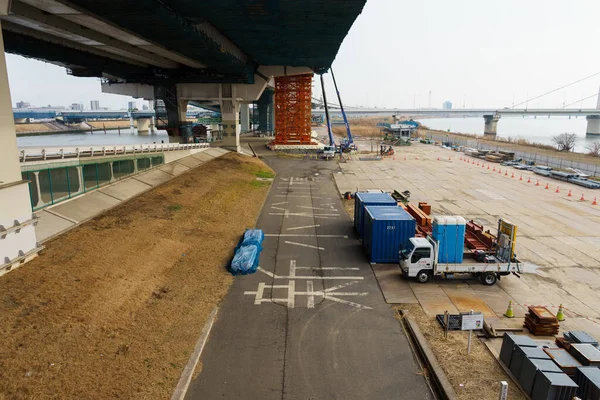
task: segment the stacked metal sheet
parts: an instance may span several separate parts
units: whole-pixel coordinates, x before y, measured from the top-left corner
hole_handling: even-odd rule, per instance
[[[509,369],[512,357],[515,346],[528,347],[533,348],[537,347],[536,343],[529,336],[521,335],[517,335],[510,333],[505,333],[503,337],[503,341],[500,354],[500,359],[504,364]]]
[[[569,348],[569,353],[583,365],[586,366],[600,366],[600,350],[599,350],[591,344],[583,343],[572,343]]]
[[[533,359],[525,358],[521,366],[520,374],[517,378],[522,387],[528,395],[532,393],[536,375],[538,370],[546,372],[562,373],[561,369],[550,359]]]
[[[579,387],[577,391],[577,396],[583,400],[600,400],[600,368],[594,367],[578,367],[575,377],[575,381]]]
[[[572,356],[569,352],[564,349],[544,349],[544,350],[562,370],[562,371],[571,376],[574,376],[577,368],[583,365]]]
[[[555,315],[550,312],[547,308],[540,306],[531,306],[528,308],[529,312],[525,316],[525,320],[524,327],[528,328],[531,334],[537,335],[552,336],[558,334],[559,328],[559,324]]]
[[[538,370],[536,374],[535,380],[531,394],[532,400],[572,400],[575,395],[578,388],[577,384],[568,376],[563,373],[547,372]]]
[[[542,348],[537,347],[533,348],[529,347],[522,347],[517,345],[515,346],[510,364],[510,369],[514,376],[521,382],[521,371],[524,360],[529,359],[543,359],[551,361],[550,357],[546,354]]]
[[[598,347],[598,341],[588,333],[584,331],[566,331],[563,335],[569,342],[576,343],[584,343],[591,344]]]

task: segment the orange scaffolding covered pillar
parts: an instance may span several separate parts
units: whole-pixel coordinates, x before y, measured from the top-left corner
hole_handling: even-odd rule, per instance
[[[275,137],[274,144],[295,145],[306,145],[311,144],[311,102],[312,74],[277,77],[275,79]]]

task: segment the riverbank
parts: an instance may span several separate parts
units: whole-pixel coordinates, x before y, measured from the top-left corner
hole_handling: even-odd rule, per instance
[[[77,133],[95,131],[101,131],[113,129],[130,129],[130,120],[109,120],[107,121],[88,121],[73,125],[68,125],[56,122],[19,124],[15,124],[16,136],[33,136],[61,134]],[[134,127],[137,127],[137,121],[134,121]]]
[[[528,143],[522,140],[512,143],[507,141],[490,139],[477,135],[457,133],[440,130],[435,130],[424,127],[417,128],[417,135],[423,138],[431,138],[438,140],[437,138],[443,138],[448,137],[450,141],[457,140],[467,140],[473,142],[471,147],[476,147],[480,144],[496,148],[502,151],[519,151],[533,153],[543,157],[559,158],[575,162],[582,162],[588,164],[600,165],[600,157],[591,156],[583,153],[567,152],[561,152],[547,145],[532,143]]]
[[[270,187],[270,182],[257,181],[257,177],[272,173],[271,169],[258,159],[232,154],[228,154],[183,174],[46,243],[46,249],[38,258],[0,278],[0,332],[3,338],[0,347],[0,399],[58,398],[124,398],[169,399],[209,314],[227,292],[232,279],[225,267],[244,228],[253,227]]]

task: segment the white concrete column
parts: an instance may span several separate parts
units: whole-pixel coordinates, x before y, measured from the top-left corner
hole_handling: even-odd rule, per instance
[[[586,117],[587,121],[587,124],[586,135],[595,136],[600,135],[600,116],[590,115]]]
[[[137,121],[137,131],[139,135],[148,135],[151,121],[151,118],[139,118]]]
[[[77,166],[78,175],[79,191],[79,192],[83,193],[85,191],[83,173],[83,167],[81,166]]]
[[[239,104],[237,101],[227,100],[221,100],[221,109],[223,133],[222,145],[238,152],[241,150],[240,145],[240,140],[239,109]]]
[[[44,205],[45,204],[42,200],[41,193],[39,178],[39,171],[35,171],[34,173],[34,177],[36,185],[36,189],[37,193],[38,201],[35,207],[38,208]]]
[[[240,114],[241,132],[248,132],[250,129],[250,121],[249,108],[249,104],[247,103],[241,103],[240,106]]]
[[[133,133],[134,129],[134,121],[132,116],[130,114],[130,129]]]
[[[10,95],[2,31],[0,22],[0,224],[7,228],[12,227],[17,220],[20,224],[33,218],[28,182],[22,180],[12,108],[12,103]],[[8,271],[1,266],[23,255],[29,254],[37,248],[36,241],[35,227],[31,224],[18,231],[14,231],[7,234],[4,238],[0,238],[0,275]],[[0,2],[0,15],[6,15],[8,11],[7,2]],[[14,264],[13,269],[18,266]]]

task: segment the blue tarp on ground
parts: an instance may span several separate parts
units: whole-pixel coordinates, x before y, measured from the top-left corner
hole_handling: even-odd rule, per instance
[[[229,270],[234,276],[236,275],[253,273],[257,270],[259,263],[259,257],[262,250],[262,243],[264,239],[264,234],[262,230],[258,229],[248,229],[243,235],[235,249],[234,256],[230,265]]]

